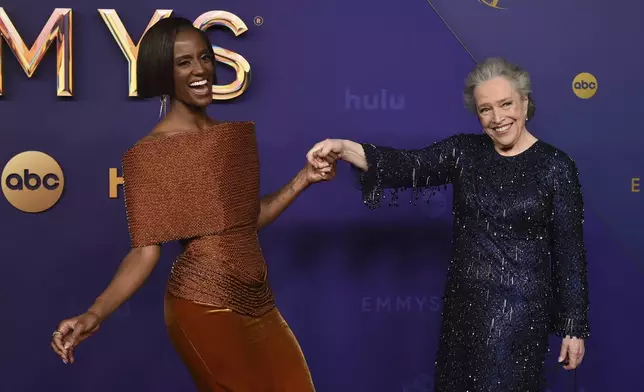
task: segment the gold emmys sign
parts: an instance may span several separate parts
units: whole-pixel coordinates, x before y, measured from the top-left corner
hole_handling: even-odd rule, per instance
[[[51,15],[32,46],[28,48],[4,9],[0,6],[0,34],[7,43],[27,76],[31,78],[54,41],[56,46],[57,97],[73,97],[73,51],[72,26],[73,12],[71,8],[56,8]],[[229,100],[240,96],[247,90],[250,79],[250,65],[244,57],[232,51],[213,45],[216,60],[232,67],[236,72],[236,78],[231,84],[213,86],[213,100]],[[137,97],[136,65],[140,40],[135,45],[117,13],[114,9],[97,9],[129,64],[129,75],[128,84],[130,97]],[[213,26],[225,26],[237,36],[244,34],[248,29],[246,25],[238,16],[226,11],[208,11],[199,16],[194,22],[194,26],[204,31]],[[169,17],[174,10],[161,9],[155,11],[144,32],[161,19]],[[2,67],[3,60],[1,47],[2,39],[0,39],[0,96],[4,95]]]

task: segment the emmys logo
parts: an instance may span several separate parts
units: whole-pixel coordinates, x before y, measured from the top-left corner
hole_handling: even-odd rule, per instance
[[[73,97],[74,78],[73,67],[73,34],[79,34],[73,28],[73,10],[69,8],[55,8],[32,45],[28,46],[4,9],[0,6],[0,47],[4,39],[28,78],[32,78],[46,53],[52,45],[56,45],[57,96]],[[128,63],[128,96],[133,97],[138,96],[137,74],[136,69],[140,40],[133,40],[115,9],[97,9],[98,13],[120,49]],[[230,84],[213,86],[213,100],[231,100],[241,95],[247,90],[250,79],[250,65],[244,57],[237,53],[217,46],[212,46],[217,61],[234,69],[237,78]],[[203,31],[218,26],[227,29],[237,37],[249,30],[241,18],[227,11],[215,10],[203,13],[194,20],[194,26]],[[173,12],[172,8],[155,10],[143,33],[160,20],[169,17]],[[3,72],[0,66],[0,96],[4,95],[3,86]],[[0,51],[0,65],[4,59]]]
[[[593,74],[583,72],[585,73],[580,73],[573,78],[572,87],[573,91],[579,98],[583,99],[587,99],[592,97],[596,94],[598,86],[597,80]]]
[[[508,8],[500,7],[499,4],[500,0],[477,0],[481,3],[489,7],[490,7],[495,9],[504,10]]]
[[[27,151],[14,156],[6,165],[2,173],[2,191],[9,203],[19,210],[30,213],[42,212],[49,209],[55,205],[62,195],[64,187],[64,178],[62,170],[58,163],[51,157],[44,153],[36,151]]]
[[[442,306],[442,302],[441,297],[437,296],[366,296],[361,298],[361,313],[418,313],[439,312]]]

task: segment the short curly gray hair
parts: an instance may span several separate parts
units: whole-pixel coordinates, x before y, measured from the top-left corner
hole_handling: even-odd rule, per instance
[[[501,58],[488,58],[476,65],[474,70],[470,72],[465,81],[464,96],[464,101],[466,108],[476,114],[476,104],[474,96],[475,89],[481,84],[497,77],[504,77],[513,85],[521,97],[528,97],[528,113],[527,118],[532,119],[536,109],[532,96],[531,81],[529,73],[524,69]]]

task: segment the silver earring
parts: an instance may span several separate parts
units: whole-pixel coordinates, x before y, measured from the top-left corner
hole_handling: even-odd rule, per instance
[[[166,95],[162,95],[162,96],[160,99],[161,103],[159,115],[159,119],[160,117],[161,119],[162,113],[165,118],[167,111],[167,106],[168,96]]]

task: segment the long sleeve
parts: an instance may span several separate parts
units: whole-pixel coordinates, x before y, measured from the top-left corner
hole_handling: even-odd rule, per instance
[[[372,209],[379,207],[383,189],[391,189],[395,190],[407,188],[437,188],[452,182],[461,153],[461,135],[456,135],[432,144],[422,149],[407,150],[397,149],[365,143],[361,143],[365,153],[367,164],[367,171],[358,171],[358,177],[362,192],[363,200],[368,207]]]
[[[563,337],[568,336],[582,338],[587,338],[590,334],[587,317],[589,301],[588,293],[586,251],[583,236],[584,211],[583,200],[576,164],[569,157],[565,157],[555,163],[553,173],[554,184],[552,230],[552,255],[554,303],[554,333],[558,336]]]

